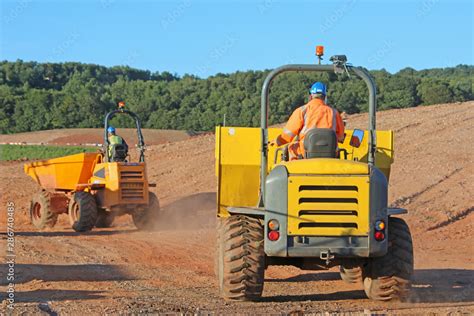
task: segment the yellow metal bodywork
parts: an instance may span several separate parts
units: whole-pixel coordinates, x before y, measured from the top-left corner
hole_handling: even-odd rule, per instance
[[[216,147],[215,151],[216,165],[216,173],[218,181],[217,201],[218,205],[218,216],[223,217],[229,216],[226,207],[256,207],[258,202],[259,184],[261,133],[261,128],[235,127],[216,127]],[[367,161],[368,143],[368,131],[366,131],[359,148],[355,148],[350,145],[350,140],[353,131],[347,129],[344,143],[339,144],[339,149],[347,151],[347,161],[344,154],[339,155],[341,160],[329,159],[312,159],[289,162],[281,162],[279,154],[275,155],[277,147],[269,147],[268,158],[268,172],[276,165],[281,163],[285,164],[290,173],[303,174],[307,176],[316,175],[336,175],[340,181],[358,181],[368,177],[358,177],[353,179],[348,175],[368,175]],[[376,131],[377,142],[376,161],[376,167],[380,169],[388,179],[390,174],[390,167],[393,160],[393,131]],[[274,139],[282,132],[282,128],[268,128],[269,139]],[[361,233],[365,231],[366,227],[362,225],[353,233]],[[311,181],[317,178],[307,177]],[[347,178],[339,177],[348,174]],[[328,176],[328,182],[332,177]],[[364,213],[360,213],[359,218]]]
[[[77,154],[51,159],[34,162],[24,165],[24,172],[31,177],[44,188],[50,190],[61,190],[70,191],[75,190],[78,184],[85,184],[91,178],[94,166],[101,155],[97,153],[81,153]]]
[[[81,153],[78,154],[30,163],[24,165],[24,170],[26,174],[30,176],[45,189],[53,191],[63,191],[70,192],[86,190],[91,192],[96,195],[99,208],[110,208],[119,205],[147,205],[149,200],[148,191],[148,184],[145,163],[107,162],[102,162],[102,154],[98,153]]]
[[[226,206],[240,206],[255,207],[258,202],[260,161],[260,129],[256,128],[238,127],[216,127],[216,147],[215,151],[216,165],[216,173],[218,180],[218,190],[217,194],[218,212],[219,216],[229,216]],[[274,138],[282,131],[279,129],[269,129],[270,138]]]
[[[340,236],[344,235],[361,236],[367,235],[369,230],[368,224],[369,212],[369,175],[348,176],[335,176],[330,174],[321,176],[290,175],[288,186],[288,235],[319,236]]]
[[[367,175],[369,171],[368,164],[349,160],[339,160],[327,158],[321,158],[317,159],[309,159],[295,160],[287,162],[282,162],[281,164],[286,166],[290,174],[303,174],[310,175],[314,174],[323,175],[332,175],[336,174],[343,175]]]
[[[97,192],[97,199],[102,208],[110,208],[119,205],[144,204],[148,204],[149,199],[148,192],[148,183],[146,173],[145,163],[107,162],[109,163],[99,163],[95,166],[93,175],[90,180],[90,184],[103,184],[106,186]]]

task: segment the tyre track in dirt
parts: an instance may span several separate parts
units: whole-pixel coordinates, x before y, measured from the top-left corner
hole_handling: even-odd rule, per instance
[[[392,202],[391,206],[395,207],[398,207],[403,206],[408,204],[414,199],[431,189],[452,177],[454,175],[463,169],[464,168],[458,168],[453,171],[447,175],[444,176],[440,179],[419,191],[405,197],[401,197]]]
[[[442,222],[432,227],[430,227],[426,230],[430,231],[438,229],[449,225],[452,224],[457,221],[464,219],[474,211],[474,207],[470,207],[468,208],[463,210],[459,212],[454,216],[450,218],[449,219],[449,220]]]

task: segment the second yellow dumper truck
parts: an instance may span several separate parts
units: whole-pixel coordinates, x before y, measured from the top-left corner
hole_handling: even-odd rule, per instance
[[[30,208],[30,215],[33,225],[39,229],[49,228],[55,225],[59,214],[65,213],[69,215],[71,225],[74,230],[80,232],[88,231],[95,227],[105,227],[110,226],[115,216],[130,214],[137,228],[142,229],[152,228],[159,208],[159,202],[155,194],[149,191],[150,184],[147,178],[145,158],[144,154],[145,146],[138,116],[134,113],[125,109],[122,104],[118,109],[108,113],[105,119],[104,136],[104,146],[101,153],[83,153],[25,164],[24,169],[25,173],[32,177],[42,187],[42,191],[33,196]],[[122,146],[109,144],[107,133],[110,119],[117,114],[125,114],[130,116],[135,120],[137,129],[139,157],[137,162],[131,162],[127,149]]]

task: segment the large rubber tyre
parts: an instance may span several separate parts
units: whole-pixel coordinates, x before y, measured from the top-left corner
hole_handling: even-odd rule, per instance
[[[413,251],[412,240],[409,228],[405,221],[399,218],[389,218],[388,227],[388,243],[389,241],[388,251],[385,256],[370,259],[367,265],[363,270],[363,280],[365,292],[370,299],[383,301],[396,300],[404,300],[407,296],[410,286],[413,273]]]
[[[362,283],[362,269],[360,266],[352,267],[345,267],[341,265],[340,268],[340,275],[342,280],[347,283]]]
[[[154,229],[155,225],[157,222],[160,209],[159,201],[157,197],[153,192],[149,192],[149,203],[148,207],[140,211],[136,211],[132,213],[132,218],[135,225],[139,230],[150,230]]]
[[[104,209],[98,209],[98,213],[97,220],[96,219],[95,227],[100,228],[107,228],[111,226],[113,222],[115,217],[113,213]]]
[[[68,210],[70,222],[73,229],[77,232],[84,232],[89,231],[95,226],[98,216],[98,212],[95,197],[88,192],[80,191],[74,194],[70,201]]]
[[[224,219],[219,230],[219,235],[217,249],[217,258],[216,262],[220,293],[223,298],[230,300],[238,300],[242,301],[255,300],[261,297],[264,284],[265,256],[264,249],[264,230],[259,220],[254,218],[242,215],[233,215]]]
[[[53,213],[50,206],[50,199],[49,195],[45,190],[34,195],[31,201],[30,208],[30,218],[33,225],[38,229],[53,228],[57,221],[58,214]]]

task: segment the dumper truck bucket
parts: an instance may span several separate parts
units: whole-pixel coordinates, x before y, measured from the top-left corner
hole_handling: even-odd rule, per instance
[[[24,165],[24,172],[32,178],[45,189],[59,191],[71,191],[76,189],[79,184],[86,184],[92,176],[94,165],[100,160],[101,155],[97,153],[81,153],[79,154],[71,155],[52,159],[39,161],[27,164]]]
[[[216,128],[216,147],[215,151],[216,167],[216,174],[218,183],[217,194],[218,214],[222,217],[229,216],[228,207],[255,207],[258,202],[260,159],[259,160],[260,142],[259,136],[261,132],[260,128],[240,127],[217,127]],[[393,161],[393,131],[378,131],[376,133],[377,142],[375,166],[389,179],[391,165]],[[365,131],[361,142],[356,149],[350,143],[353,130],[346,130],[347,136],[343,143],[339,143],[339,150],[346,150],[348,160],[355,160],[367,163],[369,143],[369,131]],[[267,174],[281,159],[281,153],[277,153],[275,146],[268,146],[268,163]],[[282,132],[282,128],[268,128],[268,139],[274,139]]]

